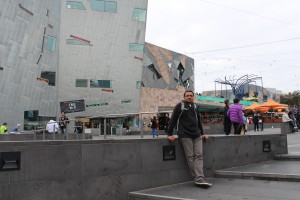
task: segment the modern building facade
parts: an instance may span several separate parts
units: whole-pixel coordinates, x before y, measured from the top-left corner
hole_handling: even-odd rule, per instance
[[[9,130],[18,123],[29,125],[34,125],[40,120],[56,115],[57,103],[57,85],[54,78],[59,66],[59,53],[58,49],[60,29],[61,0],[46,1],[46,0],[36,2],[32,0],[23,1],[18,0],[16,1],[0,1],[0,96],[0,123],[7,122]]]
[[[0,96],[1,122],[7,122],[10,128],[17,123],[23,124],[25,129],[42,121],[46,121],[50,118],[59,116],[61,110],[65,110],[71,118],[78,116],[91,116],[139,111],[140,91],[138,87],[141,81],[143,49],[145,40],[147,0],[105,1],[92,0],[86,1],[81,0],[75,1],[58,0],[50,1],[43,0],[38,2],[32,0],[20,1],[0,1],[0,8]]]
[[[16,1],[0,1],[0,111],[0,123],[7,122],[10,130],[17,123],[22,124],[25,130],[41,125],[53,118],[57,119],[63,110],[70,119],[87,118],[94,118],[99,116],[118,115],[129,113],[150,112],[158,112],[168,109],[181,99],[182,92],[187,88],[194,90],[194,60],[184,55],[145,42],[147,8],[148,0],[131,0],[117,1],[91,0],[87,1],[83,0],[70,1],[66,0],[40,1],[29,0],[25,1],[18,0]],[[152,105],[145,103],[151,94]],[[139,120],[135,120],[136,126]],[[167,93],[169,97],[164,97]]]
[[[63,1],[61,7],[61,22],[59,50],[58,89],[58,102],[67,102],[65,109],[68,114],[69,118],[75,118],[81,116],[89,117],[112,114],[139,112],[140,91],[138,87],[141,81],[142,71],[142,61],[145,38],[147,4],[147,0],[105,1],[91,0],[89,1]],[[72,112],[75,110],[68,108],[69,102],[74,102],[78,100],[83,100],[85,106],[80,112]],[[78,105],[70,103],[74,105],[77,110]]]
[[[161,112],[168,111],[172,110],[175,105],[183,98],[183,93],[186,89],[190,90],[194,90],[194,60],[188,56],[172,51],[166,49],[146,42],[144,52],[143,69],[142,80],[141,95],[140,112]]]

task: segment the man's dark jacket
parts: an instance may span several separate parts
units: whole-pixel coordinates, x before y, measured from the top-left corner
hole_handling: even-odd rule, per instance
[[[200,135],[203,135],[203,130],[201,122],[200,115],[194,103],[190,103],[190,104],[183,101],[184,105],[184,110],[180,109],[182,104],[181,102],[177,104],[174,108],[171,119],[170,118],[169,126],[167,130],[167,132],[169,136],[173,134],[173,129],[176,128],[177,130],[177,134],[179,138],[192,138],[194,139],[200,137]],[[178,123],[178,130],[177,127],[177,121]]]

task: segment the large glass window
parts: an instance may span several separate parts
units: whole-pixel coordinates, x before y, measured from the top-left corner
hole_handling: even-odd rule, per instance
[[[55,51],[56,47],[56,37],[50,36],[48,36],[47,39],[47,50],[50,51]]]
[[[129,50],[132,51],[143,51],[144,49],[144,44],[130,43],[129,46]]]
[[[90,87],[93,88],[111,88],[111,81],[109,80],[90,80]]]
[[[105,12],[115,12],[116,14],[117,10],[117,2],[111,1],[106,1],[105,4]]]
[[[87,87],[88,83],[88,80],[86,79],[76,79],[75,85],[77,86],[75,87]]]
[[[68,1],[66,2],[66,6],[68,9],[72,9],[85,10],[85,8],[82,2],[72,1]]]
[[[90,0],[90,5],[92,10],[96,11],[105,12],[112,12],[116,13],[117,11],[117,2],[113,1],[96,0]]]
[[[34,130],[38,125],[39,124],[38,119],[38,110],[32,110],[28,111],[24,111],[24,130]]]
[[[133,11],[132,20],[140,21],[145,22],[146,20],[146,10],[144,9],[135,8]]]
[[[41,74],[41,78],[47,79],[48,81],[48,85],[53,86],[55,86],[55,74],[56,74],[55,72],[47,71],[42,71]]]

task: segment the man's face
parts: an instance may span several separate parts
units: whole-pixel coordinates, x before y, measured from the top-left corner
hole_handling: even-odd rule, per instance
[[[185,101],[189,103],[192,103],[194,100],[194,96],[192,92],[186,92],[184,98]]]
[[[60,114],[63,116],[66,114],[63,112]]]

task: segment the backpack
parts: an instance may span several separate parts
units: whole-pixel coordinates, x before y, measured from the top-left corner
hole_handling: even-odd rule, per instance
[[[181,102],[181,112],[178,118],[177,123],[176,130],[178,130],[179,121],[181,116],[183,112],[183,111],[187,110],[189,110],[185,108],[185,105],[183,99]],[[197,111],[197,105],[194,103],[193,103],[195,115],[196,115],[196,119],[198,122]]]

